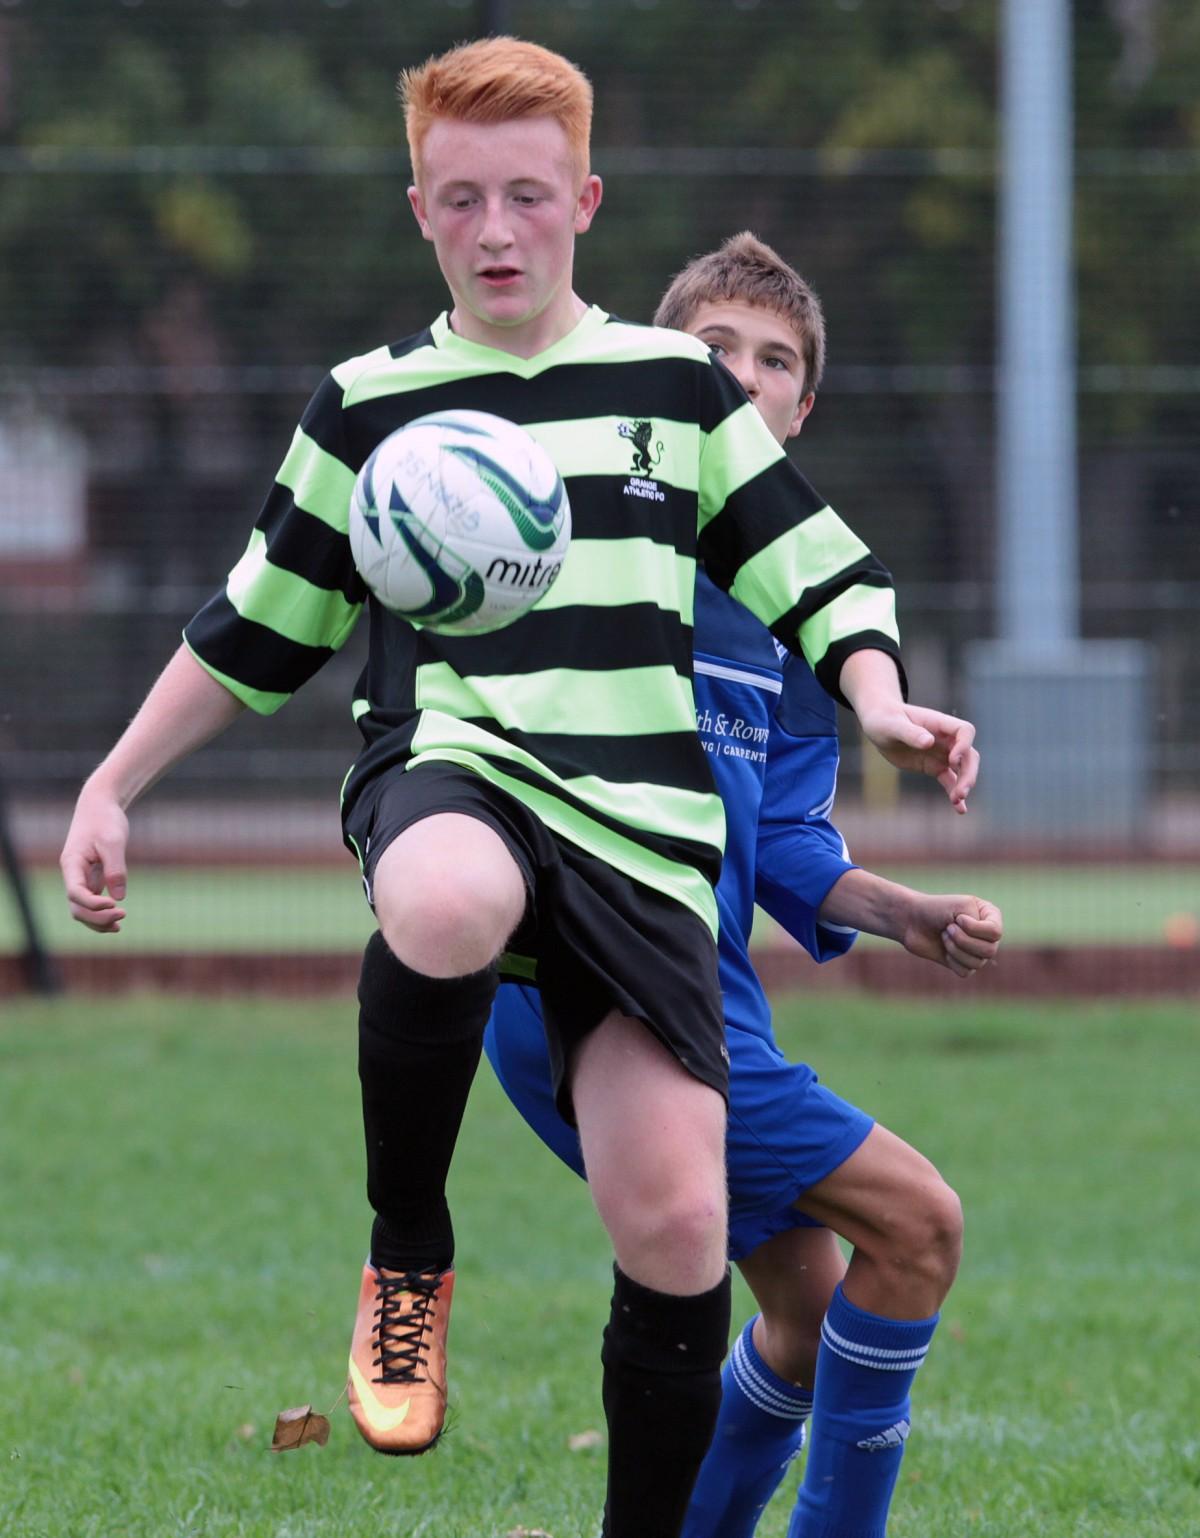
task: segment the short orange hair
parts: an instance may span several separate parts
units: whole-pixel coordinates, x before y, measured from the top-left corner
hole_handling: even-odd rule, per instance
[[[398,83],[415,182],[420,180],[419,157],[432,121],[441,117],[476,123],[498,123],[531,116],[552,117],[563,128],[580,182],[589,172],[593,92],[589,81],[573,63],[549,49],[509,36],[498,36],[460,45],[400,74]]]

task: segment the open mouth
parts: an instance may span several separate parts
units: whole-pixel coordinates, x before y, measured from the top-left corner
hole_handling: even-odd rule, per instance
[[[503,286],[512,282],[521,276],[520,270],[510,266],[496,266],[480,270],[478,275],[485,283],[495,286]]]

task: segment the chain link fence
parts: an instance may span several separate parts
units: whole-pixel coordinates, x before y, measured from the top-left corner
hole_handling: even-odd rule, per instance
[[[445,304],[440,279],[404,205],[407,161],[391,91],[395,70],[475,30],[486,8],[430,3],[175,4],[80,0],[71,5],[0,4],[0,253],[0,658],[0,763],[26,837],[41,853],[55,843],[79,783],[123,728],[193,612],[236,561],[308,393],[331,362],[419,329]],[[803,470],[895,572],[915,698],[962,709],[964,648],[994,634],[995,269],[994,6],[837,4],[807,6],[803,37],[792,6],[711,1],[695,6],[509,4],[507,24],[576,58],[598,85],[594,165],[606,179],[605,207],[578,252],[578,290],[627,318],[648,318],[670,273],[738,228],[752,228],[801,268],[824,298],[831,361],[816,413],[792,449]],[[1077,169],[1082,635],[1144,640],[1154,652],[1149,845],[1185,841],[1200,788],[1200,668],[1195,641],[1200,582],[1200,302],[1193,282],[1200,151],[1169,127],[1188,95],[1162,42],[1137,87],[1155,103],[1156,127],[1128,108],[1129,82],[1108,136],[1095,96],[1115,84],[1131,43],[1111,18],[1078,21],[1081,122]],[[270,722],[244,721],[154,792],[157,824],[178,803],[178,846],[204,802],[252,807],[256,837],[296,846],[285,806],[330,805],[357,743],[348,708],[360,636]],[[843,798],[883,839],[920,829],[933,793],[919,783],[896,790],[867,771],[848,730]],[[907,73],[910,95],[927,75],[931,100],[906,105],[880,91]]]

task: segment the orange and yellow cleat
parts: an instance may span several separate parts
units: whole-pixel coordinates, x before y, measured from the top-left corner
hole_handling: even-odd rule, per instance
[[[390,1273],[365,1265],[349,1360],[348,1405],[362,1436],[377,1451],[392,1455],[415,1455],[427,1451],[437,1442],[444,1424],[447,1397],[446,1339],[454,1278],[453,1269]]]

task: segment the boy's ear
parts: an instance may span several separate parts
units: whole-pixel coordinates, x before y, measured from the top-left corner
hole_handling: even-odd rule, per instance
[[[583,234],[588,230],[602,200],[603,190],[601,179],[593,174],[589,174],[585,179],[578,197],[574,223],[575,234]]]
[[[432,241],[433,233],[426,217],[423,195],[416,185],[411,185],[407,190],[407,197],[423,237],[427,241]]]
[[[815,392],[810,392],[799,400],[795,413],[787,431],[787,438],[796,437],[800,432],[805,420],[811,412],[815,403]]]

